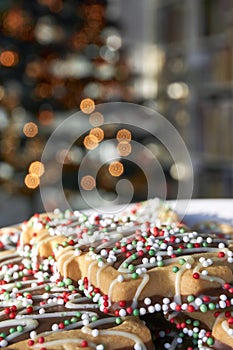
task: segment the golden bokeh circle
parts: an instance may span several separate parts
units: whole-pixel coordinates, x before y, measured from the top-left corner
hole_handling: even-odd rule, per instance
[[[111,163],[108,168],[109,172],[112,176],[117,177],[123,174],[124,171],[124,167],[122,163],[118,161],[115,161]]]
[[[96,186],[96,182],[94,178],[95,177],[93,177],[89,175],[85,175],[87,176],[83,176],[81,180],[81,186],[84,190],[89,191],[93,190]]]
[[[44,167],[43,163],[42,163],[39,161],[34,161],[36,162],[32,162],[29,167],[29,173],[37,176],[40,177],[44,174]]]
[[[38,127],[35,123],[31,122],[29,122],[25,124],[23,128],[23,131],[25,135],[26,136],[30,138],[31,138],[35,137],[38,133]]]
[[[29,189],[33,189],[37,188],[40,184],[40,180],[39,177],[33,174],[27,174],[24,180],[25,184]]]
[[[83,99],[80,104],[80,108],[83,113],[88,114],[92,114],[90,113],[94,112],[95,108],[95,103],[92,99],[88,98],[84,99]]]
[[[95,112],[91,114],[89,118],[89,121],[91,125],[97,127],[103,124],[104,122],[104,116],[99,112]]]
[[[84,139],[83,143],[86,148],[86,149],[91,150],[95,149],[98,145],[99,144],[98,141],[97,137],[93,135],[87,135]]]
[[[127,141],[120,141],[117,146],[117,150],[120,155],[123,156],[127,156],[132,152],[132,148],[131,144]]]
[[[131,132],[128,130],[126,129],[122,129],[118,131],[117,134],[116,138],[118,142],[125,141],[126,141],[130,142],[132,138]]]
[[[98,140],[98,142],[101,142],[104,138],[104,131],[100,128],[96,128],[98,127],[91,129],[90,134],[91,135],[95,136]]]

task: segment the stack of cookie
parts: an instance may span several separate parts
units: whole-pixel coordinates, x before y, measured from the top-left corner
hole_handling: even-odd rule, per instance
[[[92,213],[88,215],[79,211],[61,213],[58,209],[50,215],[35,215],[18,228],[2,230],[2,243],[0,257],[0,300],[1,304],[0,319],[0,347],[6,347],[10,349],[114,349],[206,349],[233,349],[233,253],[231,237],[231,227],[225,226],[218,229],[210,229],[203,225],[192,230],[180,222],[176,213],[156,200],[149,201],[133,205],[123,212],[111,214]]]

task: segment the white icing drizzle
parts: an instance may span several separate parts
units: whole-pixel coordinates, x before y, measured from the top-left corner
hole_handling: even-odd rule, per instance
[[[181,284],[181,277],[183,273],[187,270],[185,265],[188,263],[189,264],[192,266],[192,265],[195,261],[191,255],[191,257],[187,256],[186,257],[186,263],[176,272],[175,287],[175,292],[174,301],[179,304],[181,304],[181,290],[180,292]]]
[[[13,333],[8,335],[6,338],[7,341],[11,341],[12,340],[18,336],[25,333],[30,331],[34,329],[39,325],[38,321],[30,319],[26,319],[18,319],[1,321],[1,327],[12,327],[16,325],[21,325],[25,328],[24,329],[21,333],[17,331]]]
[[[43,346],[48,347],[52,346],[54,348],[59,345],[63,345],[63,348],[68,350],[69,346],[69,344],[79,344],[84,340],[81,338],[63,338],[65,339],[61,339],[45,342],[44,341]],[[96,345],[94,342],[88,341],[88,345],[90,348],[90,346],[96,349]],[[32,347],[35,349],[41,348],[41,344],[36,344]]]
[[[141,282],[137,288],[137,289],[133,298],[131,307],[134,308],[136,308],[137,307],[138,299],[144,287],[145,287],[149,280],[149,274],[146,274],[146,273],[142,275]]]

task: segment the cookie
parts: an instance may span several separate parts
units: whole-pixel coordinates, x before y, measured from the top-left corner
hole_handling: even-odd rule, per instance
[[[75,287],[70,279],[62,280],[56,270],[56,262],[52,259],[41,259],[39,263],[32,255],[28,245],[21,250],[4,251],[0,253],[0,347],[6,347],[12,349],[34,349],[43,347],[50,349],[67,349],[67,345],[71,349],[88,348],[101,349],[105,348],[114,349],[154,349],[149,329],[138,318],[132,317],[124,318],[106,315],[99,310],[98,304],[81,294],[77,287]]]

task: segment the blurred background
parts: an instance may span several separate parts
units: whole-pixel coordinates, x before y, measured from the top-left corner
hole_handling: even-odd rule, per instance
[[[86,207],[80,197],[79,188],[75,182],[79,165],[84,155],[103,139],[115,137],[117,130],[105,130],[101,126],[104,122],[102,115],[94,112],[95,104],[118,101],[136,103],[158,111],[172,123],[181,135],[191,155],[194,172],[194,198],[233,198],[233,0],[84,0],[0,0],[0,210],[0,226],[19,222],[27,218],[34,212],[43,210],[39,189],[41,180],[44,176],[51,179],[56,177],[56,163],[63,163],[63,182],[65,193],[74,207],[79,208]],[[166,178],[168,199],[176,198],[178,177],[171,159],[162,145],[148,135],[141,136],[128,130],[118,141],[123,141],[115,174],[111,172],[108,162],[102,167],[98,184],[89,179],[83,183],[83,189],[89,191],[95,186],[108,198],[114,198],[116,181],[121,177],[128,177],[134,186],[134,200],[146,199],[146,180],[140,168],[126,163],[123,170],[121,160],[130,150],[131,137],[147,146],[161,164]],[[48,138],[60,123],[73,113],[81,110],[85,113],[94,137],[88,144],[87,134],[78,139],[70,150],[54,151],[55,167],[47,174],[41,159],[42,152]],[[56,204],[56,194],[53,190],[51,197]]]

